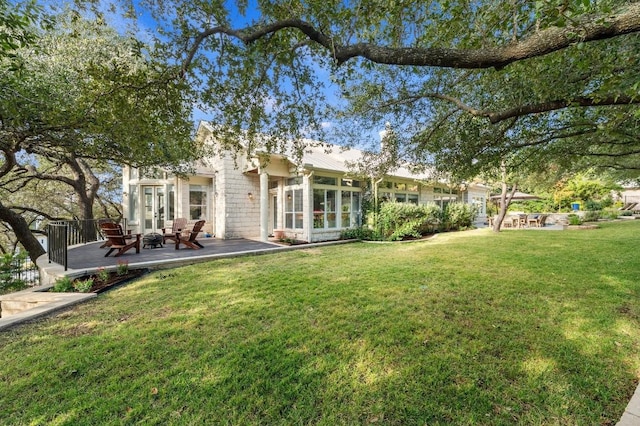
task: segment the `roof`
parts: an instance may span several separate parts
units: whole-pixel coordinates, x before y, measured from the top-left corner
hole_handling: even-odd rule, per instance
[[[347,166],[347,162],[355,162],[362,159],[364,152],[357,149],[311,140],[303,140],[305,146],[302,157],[298,166],[308,170],[318,170],[341,173],[347,173],[353,170]],[[433,174],[429,173],[414,173],[410,171],[408,167],[402,166],[389,173],[388,176],[416,180],[426,180],[433,179]],[[271,152],[270,154],[281,156],[285,158],[293,164],[297,163],[296,157],[293,153],[293,143],[287,149],[288,152]],[[208,131],[213,132],[215,128],[209,123],[205,122],[201,122],[201,126],[204,126]]]

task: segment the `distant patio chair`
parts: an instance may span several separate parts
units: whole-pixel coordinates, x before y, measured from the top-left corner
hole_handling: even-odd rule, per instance
[[[113,252],[117,250],[117,252],[113,257],[117,257],[123,254],[130,249],[136,247],[136,253],[140,253],[140,234],[136,234],[135,238],[131,241],[127,241],[126,235],[122,232],[122,228],[117,228],[103,228],[102,231],[107,239],[109,250],[105,255],[105,257],[109,256]]]
[[[546,219],[548,215],[542,215],[537,215],[534,217],[529,218],[528,222],[529,226],[541,227],[545,227]]]
[[[198,220],[194,225],[193,229],[189,233],[189,235],[185,235],[177,231],[174,238],[175,240],[175,249],[178,250],[181,244],[193,249],[198,249],[203,247],[196,239],[203,226],[205,222],[204,220]]]
[[[174,218],[171,229],[166,228],[162,228],[163,239],[162,241],[164,245],[167,240],[176,241],[176,233],[180,233],[186,229],[187,223],[187,218]]]

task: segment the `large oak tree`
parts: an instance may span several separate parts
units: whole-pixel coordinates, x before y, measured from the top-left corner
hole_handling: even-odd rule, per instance
[[[151,50],[134,38],[121,35],[100,21],[89,21],[74,13],[65,13],[51,18],[52,26],[45,31],[32,30],[37,34],[37,44],[14,49],[13,54],[22,67],[3,67],[0,71],[0,84],[4,89],[0,99],[0,218],[8,224],[34,260],[43,251],[29,230],[28,219],[22,212],[37,210],[37,206],[22,205],[18,192],[34,187],[29,182],[35,180],[54,181],[75,191],[79,218],[91,220],[101,182],[94,170],[103,169],[110,164],[157,165],[177,169],[199,153],[193,142],[193,124],[190,119],[191,103],[186,97],[189,91],[182,80],[175,78],[177,72],[154,58]],[[50,211],[49,217],[60,217]]]

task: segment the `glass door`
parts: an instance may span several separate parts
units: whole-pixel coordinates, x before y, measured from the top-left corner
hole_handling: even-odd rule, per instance
[[[165,191],[163,186],[143,186],[143,193],[144,204],[143,217],[143,233],[155,232],[160,233],[162,228],[164,228],[165,216]]]

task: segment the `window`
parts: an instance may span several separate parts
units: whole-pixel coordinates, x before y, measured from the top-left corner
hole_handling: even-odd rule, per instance
[[[336,228],[337,226],[336,204],[337,194],[337,190],[314,189],[313,193],[314,195],[313,213],[314,217],[314,228]]]
[[[139,203],[139,196],[138,187],[135,185],[130,185],[129,196],[129,219],[132,221],[138,221]]]
[[[485,201],[484,197],[472,197],[472,203],[477,209],[478,213],[482,215],[486,213],[485,208]]]
[[[197,220],[206,219],[207,213],[207,195],[206,186],[202,185],[189,185],[189,220]]]
[[[167,220],[171,220],[175,219],[175,189],[174,185],[170,184],[171,185],[167,185],[167,195],[168,209],[168,213]]]
[[[341,196],[341,227],[345,228],[349,227],[360,226],[360,201],[361,193],[353,191],[342,191]]]
[[[302,183],[302,177],[297,176],[299,177],[288,178],[286,181],[286,186],[289,186],[298,185]]]
[[[360,181],[355,180],[351,179],[341,179],[341,186],[352,187],[356,188],[361,186]]]
[[[332,177],[318,176],[314,176],[313,181],[314,184],[321,185],[325,185],[336,186],[337,184],[337,178]]]
[[[285,191],[285,228],[292,229],[299,229],[303,228],[303,189],[290,189]]]
[[[142,179],[163,179],[165,178],[165,174],[163,170],[159,168],[155,167],[151,167],[149,168],[143,168],[139,171],[141,180]]]
[[[407,194],[407,202],[417,205],[419,204],[419,198],[418,194]]]

